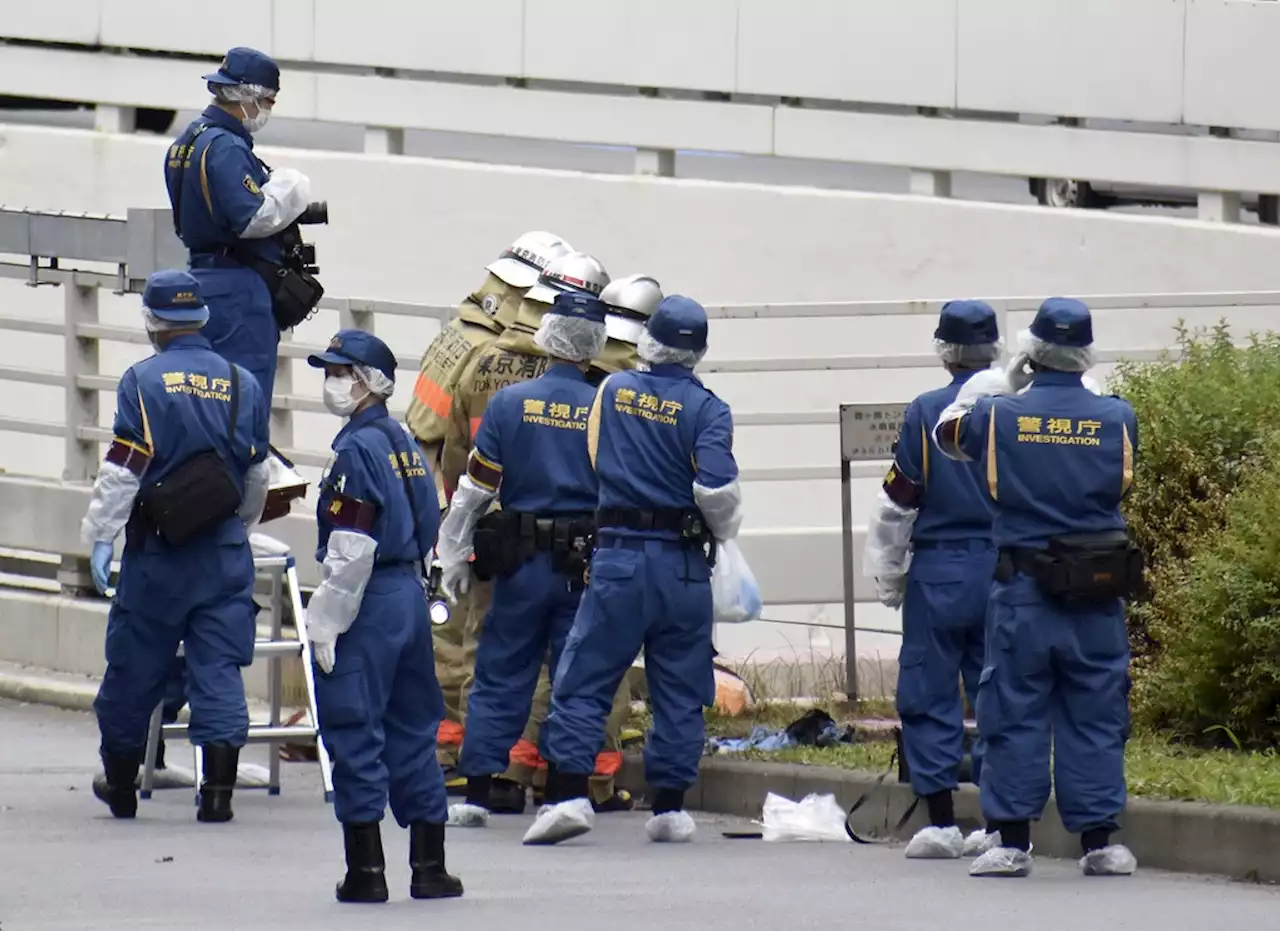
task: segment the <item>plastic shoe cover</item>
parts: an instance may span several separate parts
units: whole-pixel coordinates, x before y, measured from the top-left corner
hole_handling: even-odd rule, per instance
[[[974,857],[979,856],[996,847],[1000,846],[1001,841],[1000,832],[996,831],[989,834],[983,829],[979,829],[970,833],[965,839],[963,855],[967,857]]]
[[[952,826],[945,828],[934,826],[927,826],[916,833],[906,847],[905,856],[910,859],[953,859],[960,858],[964,850],[965,840],[958,827]]]
[[[491,813],[486,808],[476,805],[463,803],[449,806],[447,826],[470,827],[487,827]]]
[[[1136,859],[1129,849],[1122,845],[1111,845],[1085,855],[1079,862],[1084,875],[1089,876],[1102,876],[1131,875],[1135,872],[1137,865]]]
[[[970,868],[970,876],[1025,877],[1030,874],[1032,867],[1032,860],[1029,853],[1015,848],[995,847],[980,855]]]
[[[590,800],[585,798],[579,798],[549,806],[545,806],[523,838],[523,843],[527,845],[551,845],[589,832],[593,828],[594,814]]]
[[[646,833],[651,841],[661,843],[681,843],[688,842],[693,838],[696,828],[695,822],[687,812],[680,810],[652,816],[646,824]]]

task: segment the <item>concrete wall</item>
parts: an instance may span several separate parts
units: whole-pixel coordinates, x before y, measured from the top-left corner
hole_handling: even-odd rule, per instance
[[[525,228],[550,228],[601,259],[614,276],[644,270],[669,287],[711,302],[776,302],[918,298],[976,294],[1121,293],[1268,289],[1280,251],[1280,233],[1141,217],[1117,217],[915,197],[615,176],[444,162],[411,158],[263,149],[268,163],[297,167],[311,177],[315,197],[329,199],[333,226],[315,230],[323,281],[332,294],[451,303],[478,283],[482,265]],[[5,125],[0,128],[0,203],[44,208],[122,213],[129,207],[166,204],[161,176],[165,140]]]

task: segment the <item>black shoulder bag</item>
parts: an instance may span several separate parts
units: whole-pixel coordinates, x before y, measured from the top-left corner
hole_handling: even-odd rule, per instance
[[[306,271],[298,255],[302,243],[296,222],[278,234],[286,261],[286,265],[276,265],[258,257],[238,242],[224,247],[227,254],[255,272],[264,282],[272,301],[272,310],[278,329],[282,331],[295,327],[311,315],[324,295],[324,290],[316,278]],[[173,197],[173,219],[175,232],[181,240],[179,214],[186,174],[185,161],[178,174]],[[183,145],[191,145],[211,124],[202,124]],[[258,158],[260,165],[270,173],[270,168]]]
[[[136,508],[145,529],[155,533],[171,546],[181,546],[214,528],[238,512],[242,502],[242,494],[232,476],[227,463],[216,450],[206,450],[188,458],[163,479],[147,487],[139,496]],[[228,430],[228,447],[234,451],[239,401],[237,365],[230,363],[230,418]]]

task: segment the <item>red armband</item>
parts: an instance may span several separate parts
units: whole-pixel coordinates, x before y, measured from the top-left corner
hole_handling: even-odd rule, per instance
[[[128,441],[117,438],[112,443],[105,457],[105,461],[127,469],[136,476],[140,476],[145,470],[151,458],[151,454],[141,447]]]
[[[378,510],[374,504],[339,493],[334,495],[327,509],[328,518],[335,528],[351,529],[366,533],[371,531]]]
[[[502,480],[502,467],[490,461],[473,450],[469,458],[467,468],[467,474],[480,488],[490,492],[496,491]]]
[[[883,489],[890,500],[901,507],[912,509],[918,507],[923,493],[923,487],[909,479],[895,465],[891,466],[883,482]]]

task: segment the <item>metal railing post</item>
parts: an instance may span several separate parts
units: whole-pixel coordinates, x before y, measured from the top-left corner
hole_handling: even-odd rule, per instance
[[[356,310],[351,308],[348,300],[339,311],[340,329],[359,329],[371,333],[375,333],[375,312],[368,310]]]
[[[272,399],[268,399],[270,411],[269,430],[270,442],[277,449],[293,448],[294,443],[293,410],[287,407],[276,408]],[[276,373],[274,383],[274,394],[289,396],[293,395],[293,359],[278,352],[276,363]],[[290,330],[281,333],[281,342],[291,341],[294,333]]]
[[[99,375],[99,340],[95,337],[81,337],[78,332],[80,324],[94,324],[98,322],[98,295],[97,288],[68,283],[65,287],[64,340],[65,404],[65,460],[63,479],[67,481],[87,481],[93,476],[98,456],[97,441],[81,438],[81,427],[99,427],[99,398],[97,390],[80,388],[77,383],[78,377]]]

